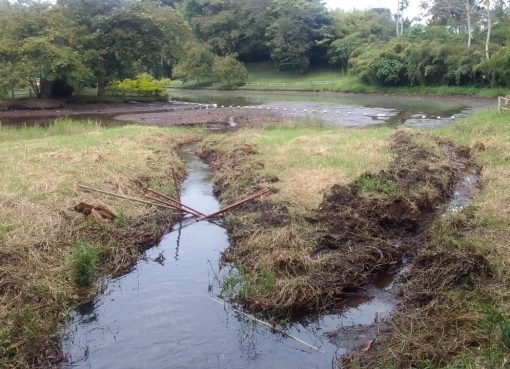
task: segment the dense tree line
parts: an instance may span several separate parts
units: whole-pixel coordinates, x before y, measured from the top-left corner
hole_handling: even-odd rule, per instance
[[[441,0],[423,1],[422,7],[428,16],[428,24],[413,24],[404,17],[408,0],[398,0],[398,14],[393,14],[387,9],[373,9],[366,11],[328,11],[321,0],[59,0],[55,3],[32,0],[0,1],[0,95],[28,85],[36,96],[66,96],[83,86],[95,86],[100,97],[105,93],[107,84],[147,73],[157,78],[173,77],[200,82],[219,80],[231,88],[246,80],[246,70],[240,62],[271,61],[281,70],[289,69],[304,74],[309,68],[326,67],[357,74],[366,83],[384,85],[435,85],[510,86],[510,2],[506,0]]]

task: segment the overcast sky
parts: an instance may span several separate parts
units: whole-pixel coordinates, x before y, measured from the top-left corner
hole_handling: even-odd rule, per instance
[[[388,8],[395,12],[397,5],[397,0],[326,0],[327,6],[332,9],[339,8],[347,10],[358,9],[365,9],[370,8],[383,7]],[[405,14],[406,17],[412,18],[420,14],[419,6],[420,0],[410,0],[410,5]]]

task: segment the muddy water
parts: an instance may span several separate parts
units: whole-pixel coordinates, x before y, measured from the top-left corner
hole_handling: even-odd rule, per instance
[[[220,108],[235,107],[239,106],[248,109],[269,109],[291,118],[308,118],[319,119],[329,123],[350,127],[377,125],[405,126],[419,128],[435,128],[449,123],[456,119],[465,117],[475,112],[495,105],[495,101],[488,99],[465,97],[423,96],[416,95],[412,96],[369,94],[320,93],[300,92],[276,92],[195,90],[191,91],[181,90],[169,90],[170,94],[174,100],[196,103],[215,104]]]
[[[335,359],[375,335],[375,329],[361,329],[381,319],[394,309],[397,302],[391,291],[392,276],[381,278],[381,284],[359,294],[355,293],[347,300],[344,313],[328,315],[307,324],[295,324],[283,329],[306,344],[299,342],[291,337],[278,333],[238,312],[220,298],[220,280],[229,272],[218,268],[220,253],[230,245],[227,233],[220,224],[183,220],[153,248],[147,251],[133,269],[123,276],[107,282],[104,292],[93,301],[77,309],[71,315],[61,343],[70,368],[174,369],[227,368],[295,369],[330,368],[334,366]],[[188,150],[180,153],[187,166],[188,176],[183,185],[181,200],[185,203],[207,214],[220,208],[212,192],[212,173],[210,168]]]

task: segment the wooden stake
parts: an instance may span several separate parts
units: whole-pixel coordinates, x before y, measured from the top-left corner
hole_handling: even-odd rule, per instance
[[[194,215],[198,217],[202,217],[203,218],[207,217],[206,215],[190,207],[185,205],[178,201],[168,196],[158,192],[149,188],[147,190],[152,193],[166,199],[167,200],[171,203],[175,204],[184,209],[186,209]]]
[[[270,192],[269,189],[264,189],[244,199],[224,208],[218,211],[207,216],[205,217],[207,218],[211,218],[216,217],[239,206],[244,204],[245,203],[254,199],[257,197],[262,196]]]
[[[134,198],[114,193],[97,189],[81,185],[78,185],[79,188],[83,190],[95,192],[115,197],[131,201],[136,202],[142,203],[148,205],[164,208],[172,210],[176,210],[176,208],[161,204],[151,202],[136,198]]]

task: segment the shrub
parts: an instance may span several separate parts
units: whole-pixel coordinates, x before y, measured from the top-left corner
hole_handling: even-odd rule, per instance
[[[122,81],[115,81],[110,83],[108,87],[109,92],[115,95],[125,95],[152,96],[160,96],[165,91],[165,87],[170,84],[170,79],[165,79],[157,80],[146,72],[141,74],[137,75],[135,79],[126,79]]]

